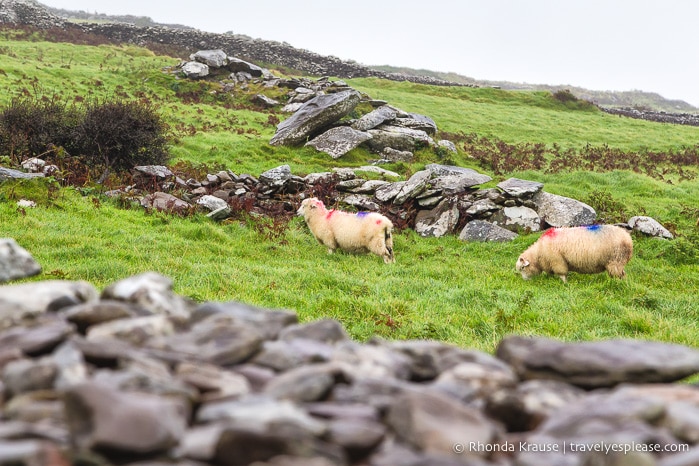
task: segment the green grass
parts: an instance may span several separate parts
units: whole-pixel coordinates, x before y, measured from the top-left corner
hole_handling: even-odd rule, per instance
[[[89,281],[100,289],[113,282],[150,269],[174,279],[175,291],[201,301],[241,301],[265,307],[293,309],[304,322],[328,316],[342,321],[352,336],[363,341],[376,334],[391,339],[437,339],[489,351],[507,334],[542,335],[573,341],[624,337],[660,340],[697,346],[699,271],[695,255],[699,193],[699,180],[665,183],[630,172],[549,174],[523,171],[494,179],[488,187],[510,176],[545,182],[546,191],[583,200],[596,191],[606,190],[629,212],[645,212],[671,227],[682,237],[669,241],[635,237],[635,253],[623,282],[602,275],[570,275],[568,285],[549,275],[525,281],[513,271],[516,258],[538,235],[523,236],[508,244],[464,243],[456,237],[422,238],[410,231],[398,232],[395,239],[397,263],[388,267],[376,255],[325,254],[298,217],[293,220],[280,238],[254,227],[252,221],[215,223],[200,215],[189,218],[147,213],[137,206],[125,208],[98,194],[82,195],[74,188],[50,189],[45,181],[0,183],[0,237],[13,237],[39,261],[45,271],[28,281],[58,278]],[[221,86],[186,83],[160,70],[178,63],[175,58],[155,56],[137,47],[93,46],[17,41],[7,34],[0,37],[0,86],[9,91],[0,94],[0,105],[25,92],[54,94],[70,99],[123,94],[156,102],[172,130],[172,160],[217,166],[255,175],[286,162],[298,176],[339,166],[360,166],[376,156],[360,148],[336,161],[309,148],[272,147],[267,143],[275,131],[270,112],[247,104],[250,95],[261,90],[252,86],[249,93],[217,94]],[[492,89],[447,88],[356,78],[349,85],[400,108],[432,117],[442,131],[490,136],[509,142],[556,143],[566,148],[600,143],[629,150],[643,147],[665,150],[697,144],[699,129],[616,118],[594,110],[571,109],[542,92],[509,92]],[[440,158],[430,151],[421,151],[415,163],[387,166],[405,176]],[[487,172],[461,151],[449,160]],[[29,197],[40,204],[36,209],[17,210],[16,200]],[[199,92],[198,103],[182,98],[184,91]]]

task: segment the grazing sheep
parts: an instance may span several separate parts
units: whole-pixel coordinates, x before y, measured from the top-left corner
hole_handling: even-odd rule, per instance
[[[354,214],[333,209],[329,211],[321,200],[314,198],[308,198],[303,201],[297,212],[298,216],[303,216],[309,228],[317,240],[328,248],[328,252],[332,253],[338,248],[350,252],[371,252],[382,257],[385,263],[391,263],[395,262],[393,250],[392,225],[391,221],[381,214],[370,212],[361,212]]]
[[[516,265],[516,269],[524,279],[528,279],[543,272],[552,273],[558,276],[566,283],[568,272],[591,273],[600,273],[606,270],[611,277],[623,278],[625,274],[624,268],[631,258],[633,250],[633,243],[629,232],[622,228],[611,225],[593,225],[589,226],[565,228],[552,228],[548,230],[532,245],[519,256]]]

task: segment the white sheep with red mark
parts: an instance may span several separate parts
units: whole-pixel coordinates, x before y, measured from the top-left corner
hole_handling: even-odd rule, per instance
[[[298,216],[303,216],[306,223],[318,242],[322,244],[328,248],[328,253],[332,253],[337,249],[355,253],[370,252],[381,256],[386,264],[395,262],[393,250],[392,223],[389,219],[379,213],[369,212],[350,213],[334,209],[328,210],[322,201],[316,198],[308,198],[303,200],[297,212]]]
[[[553,228],[549,229],[532,245],[519,256],[516,265],[516,269],[525,280],[544,272],[555,274],[566,283],[568,272],[574,272],[592,274],[607,271],[611,277],[623,278],[625,274],[624,268],[631,258],[633,251],[633,244],[631,236],[627,230],[613,225],[589,225],[591,226]]]

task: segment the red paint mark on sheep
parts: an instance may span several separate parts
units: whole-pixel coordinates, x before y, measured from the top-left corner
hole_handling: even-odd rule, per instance
[[[554,228],[550,228],[541,236],[545,237],[552,238],[556,236],[557,234],[557,230]]]
[[[329,211],[328,212],[326,216],[326,220],[330,220],[331,216],[337,211],[334,209]]]
[[[381,221],[383,220],[379,219],[377,221],[376,219],[376,224],[379,225],[383,222]]]

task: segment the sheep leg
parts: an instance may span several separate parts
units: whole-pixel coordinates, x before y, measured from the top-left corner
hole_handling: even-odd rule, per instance
[[[371,252],[383,258],[385,264],[394,262],[392,250],[387,247],[384,236],[379,237],[374,239],[369,243],[368,248]]]
[[[564,259],[561,258],[560,260],[556,260],[551,264],[551,268],[552,272],[556,275],[565,283],[567,283],[567,275],[569,271],[568,266]]]

